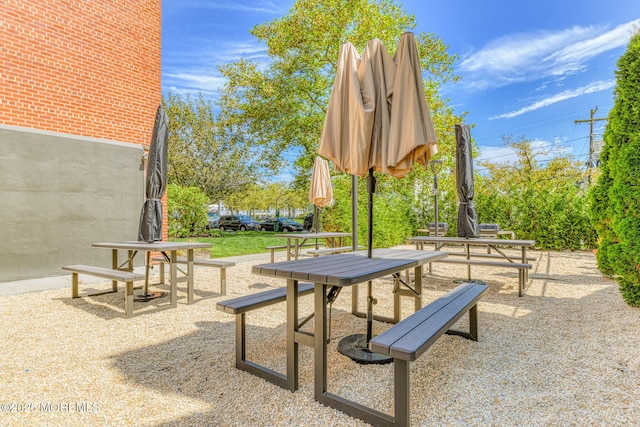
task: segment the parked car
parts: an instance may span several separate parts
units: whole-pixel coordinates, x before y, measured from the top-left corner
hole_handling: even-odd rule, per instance
[[[303,231],[303,225],[290,219],[286,218],[272,218],[265,221],[261,222],[259,227],[261,231],[276,231],[275,228],[276,223],[278,223],[278,231],[288,232],[297,231]]]
[[[255,230],[259,229],[259,223],[250,217],[246,215],[225,215],[220,217],[218,224],[219,229],[223,231],[228,230],[238,231]]]
[[[313,225],[313,221],[314,215],[313,213],[310,213],[306,215],[303,221],[303,228],[305,231],[309,231],[312,229]]]
[[[208,223],[206,227],[208,229],[215,229],[219,227],[219,216],[217,213],[213,212],[209,212],[207,213],[208,219]]]

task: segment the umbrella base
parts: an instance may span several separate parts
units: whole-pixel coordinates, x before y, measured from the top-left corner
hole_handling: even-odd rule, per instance
[[[148,292],[146,293],[145,293],[134,296],[134,301],[141,302],[147,302],[154,299],[161,298],[167,295],[167,293],[165,292]]]
[[[366,334],[356,334],[347,336],[340,340],[338,344],[338,351],[342,354],[361,364],[386,364],[392,362],[393,358],[387,355],[371,352],[368,348]]]

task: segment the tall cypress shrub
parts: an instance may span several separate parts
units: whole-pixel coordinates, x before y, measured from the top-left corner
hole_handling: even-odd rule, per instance
[[[604,135],[604,145],[600,163],[601,173],[595,186],[590,191],[590,206],[593,223],[598,233],[599,245],[597,254],[598,266],[604,274],[615,276],[619,284],[623,299],[631,306],[640,307],[640,32],[636,30],[632,36],[626,52],[618,59],[616,75],[617,83],[614,94],[615,100]]]

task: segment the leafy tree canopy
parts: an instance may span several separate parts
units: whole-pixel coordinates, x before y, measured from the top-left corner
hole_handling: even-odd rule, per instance
[[[271,61],[264,70],[255,62],[244,60],[221,67],[221,71],[228,80],[220,98],[221,120],[226,131],[236,138],[271,148],[265,151],[266,160],[273,171],[288,165],[280,154],[292,149],[300,154],[294,165],[298,172],[297,187],[307,186],[320,139],[327,106],[336,72],[336,66],[341,43],[349,41],[362,51],[368,40],[378,37],[392,55],[402,33],[415,27],[415,17],[406,14],[397,2],[385,0],[297,0],[288,15],[254,27],[251,33],[266,44]],[[436,35],[423,33],[416,36],[425,77],[425,92],[439,140],[439,148],[444,156],[451,156],[454,138],[453,126],[461,121],[450,109],[438,93],[443,83],[457,79],[453,74],[453,64],[456,57],[448,54],[446,45]]]
[[[237,139],[222,133],[210,102],[205,100],[201,95],[196,99],[169,93],[163,101],[169,120],[169,132],[168,181],[182,187],[200,187],[211,201],[217,201],[233,193],[242,191],[256,181],[260,163],[259,147],[250,146],[246,141]]]

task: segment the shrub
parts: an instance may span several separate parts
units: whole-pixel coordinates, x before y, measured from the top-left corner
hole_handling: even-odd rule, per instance
[[[184,187],[174,184],[169,184],[167,189],[168,209],[168,232],[170,237],[187,237],[203,233],[208,222],[206,205],[209,200],[202,190],[196,187]]]
[[[640,78],[640,32],[636,32],[632,37],[626,52],[620,57],[616,71],[617,83],[614,94],[615,100],[604,135],[604,145],[601,157],[601,172],[596,185],[590,191],[591,210],[593,221],[599,237],[599,246],[597,255],[598,265],[603,273],[616,276],[623,299],[630,305],[640,307],[640,230],[640,187],[638,183],[640,172],[640,92],[638,85]]]

